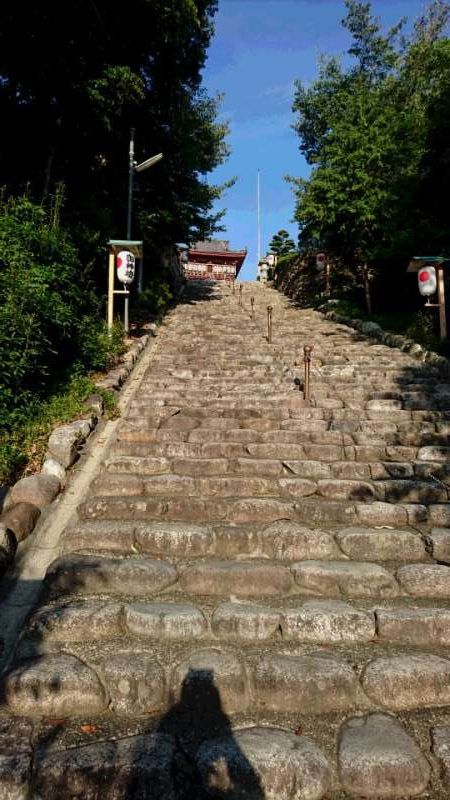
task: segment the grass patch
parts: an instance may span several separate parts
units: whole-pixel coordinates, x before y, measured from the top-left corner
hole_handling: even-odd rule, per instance
[[[106,414],[110,417],[116,414],[116,398],[112,392],[98,389],[90,377],[76,374],[65,382],[61,382],[47,398],[31,400],[27,406],[10,414],[0,435],[0,484],[12,483],[24,475],[38,471],[43,461],[50,433],[56,425],[66,423],[81,417],[87,411],[86,400],[90,394],[100,394],[103,398]]]

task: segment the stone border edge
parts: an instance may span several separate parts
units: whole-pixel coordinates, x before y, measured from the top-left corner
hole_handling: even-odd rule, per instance
[[[104,412],[101,394],[91,394],[86,401],[87,412],[79,419],[55,427],[49,436],[45,458],[40,472],[20,479],[8,489],[0,516],[0,578],[13,563],[18,544],[28,538],[34,529],[44,509],[48,508],[64,488],[67,481],[67,473],[78,459],[80,447],[84,444],[95,429]],[[153,339],[158,325],[152,322],[149,327],[152,333],[144,335],[135,340],[121,358],[120,362],[95,383],[97,388],[114,392],[118,392],[133,370],[135,365],[148,345]]]
[[[333,311],[320,311],[326,318],[338,323],[354,328],[370,338],[372,338],[390,347],[399,349],[404,352],[412,356],[420,362],[436,368],[440,377],[446,378],[450,378],[450,361],[445,357],[431,351],[426,350],[423,346],[404,336],[399,334],[394,334],[383,330],[377,323],[356,318],[350,318]]]

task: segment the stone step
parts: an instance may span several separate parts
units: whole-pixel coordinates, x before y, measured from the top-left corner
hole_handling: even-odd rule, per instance
[[[274,561],[331,560],[347,559],[361,561],[421,562],[425,560],[427,551],[431,551],[434,558],[440,561],[450,560],[450,533],[445,529],[435,529],[423,538],[416,530],[390,528],[374,528],[363,526],[341,528],[333,531],[307,527],[291,521],[278,521],[268,525],[207,525],[200,523],[170,522],[104,521],[84,521],[65,530],[62,539],[62,548],[65,553],[94,551],[114,553],[132,552],[171,559],[191,559],[213,556],[221,558],[266,558]]]
[[[450,599],[450,567],[444,564],[426,563],[415,563],[389,568],[368,561],[340,560],[304,560],[282,564],[253,560],[201,560],[185,564],[178,562],[176,567],[162,560],[154,560],[141,555],[127,558],[113,557],[100,554],[69,553],[56,559],[47,570],[46,583],[52,593],[71,595],[127,595],[141,597],[153,596],[171,587],[190,595],[251,597],[299,594],[320,597],[384,597],[411,596],[419,598],[435,598]],[[137,531],[135,535],[144,553],[146,544],[145,532]],[[346,534],[351,546],[359,534]],[[334,542],[324,538],[324,546],[328,543],[331,556]]]
[[[161,495],[128,497],[122,496],[94,496],[79,506],[78,513],[81,519],[125,520],[132,518],[138,521],[158,520],[195,522],[200,521],[239,524],[269,522],[285,519],[308,524],[332,526],[359,523],[366,525],[386,525],[400,526],[417,524],[446,527],[450,525],[450,507],[448,503],[425,506],[419,503],[387,503],[379,501],[360,503],[356,501],[328,500],[319,496],[294,498],[261,497],[235,498],[216,497],[213,504],[209,497],[161,494]]]
[[[430,764],[417,743],[417,730],[424,734],[424,726],[416,716],[412,730],[385,713],[371,712],[341,720],[321,737],[311,719],[311,733],[301,735],[274,723],[260,727],[253,725],[233,729],[220,708],[207,718],[205,697],[212,700],[216,693],[214,685],[198,670],[193,673],[192,686],[178,700],[175,713],[164,715],[164,726],[131,736],[126,730],[119,736],[108,736],[86,743],[66,743],[66,747],[43,748],[34,763],[29,743],[33,733],[33,724],[23,719],[4,717],[3,754],[7,765],[19,761],[20,768],[1,774],[1,787],[10,795],[31,796],[32,791],[43,797],[56,797],[64,787],[70,797],[124,796],[120,788],[133,785],[135,795],[149,800],[177,800],[182,785],[185,798],[229,794],[230,776],[233,780],[234,795],[272,800],[324,800],[339,791],[351,796],[378,797],[414,797],[433,787],[439,791]],[[434,755],[445,768],[449,734],[446,727],[441,725],[431,728]],[[200,718],[207,727],[200,736]],[[337,751],[337,765],[333,755]]]
[[[363,501],[379,500],[392,503],[396,502],[421,503],[425,504],[447,502],[449,498],[449,490],[438,482],[423,482],[416,480],[401,480],[363,481],[344,479],[326,479],[312,480],[292,475],[287,469],[288,477],[281,477],[277,480],[269,477],[228,476],[198,477],[182,474],[164,474],[148,475],[120,473],[116,474],[109,473],[96,479],[91,486],[98,497],[115,496],[138,497],[150,497],[161,494],[166,494],[197,497],[256,497],[297,498],[315,495],[324,498]]]
[[[244,643],[261,642],[300,643],[320,645],[393,644],[404,647],[447,648],[450,644],[450,607],[421,607],[406,605],[375,608],[362,608],[341,600],[308,600],[290,605],[226,601],[212,607],[200,605],[197,598],[196,603],[171,601],[163,602],[118,602],[91,600],[69,602],[41,607],[28,622],[26,639],[22,639],[22,650],[32,646],[39,651],[55,643],[99,642],[128,637],[152,641],[157,647],[166,642],[181,641],[240,642]]]
[[[306,655],[264,654],[255,663],[244,653],[223,647],[200,647],[179,653],[174,662],[170,653],[157,659],[150,654],[133,649],[109,654],[94,664],[69,654],[49,654],[23,660],[5,676],[2,687],[6,709],[14,714],[35,717],[81,716],[109,711],[117,715],[162,713],[180,700],[186,681],[200,681],[197,692],[205,689],[204,682],[212,675],[224,712],[229,715],[252,710],[262,715],[272,712],[295,712],[307,715],[377,711],[398,712],[450,706],[450,659],[427,652],[396,655],[376,655],[363,663],[320,651]]]

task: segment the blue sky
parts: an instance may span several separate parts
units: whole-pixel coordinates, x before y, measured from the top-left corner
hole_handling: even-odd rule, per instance
[[[231,158],[208,177],[212,183],[221,183],[234,176],[238,178],[237,183],[218,204],[218,208],[227,208],[223,238],[229,238],[232,247],[241,248],[247,246],[249,251],[241,277],[252,280],[256,274],[257,248],[257,170],[261,170],[263,254],[274,233],[283,228],[288,229],[296,241],[297,229],[293,222],[294,202],[291,186],[283,179],[286,174],[307,175],[307,167],[298,149],[298,140],[291,126],[294,118],[291,110],[295,78],[307,83],[315,78],[319,54],[336,54],[345,51],[349,43],[348,34],[339,24],[345,13],[344,0],[219,0],[219,10],[215,20],[216,33],[209,51],[208,61],[204,73],[204,85],[210,94],[224,94],[221,117],[229,121],[231,130],[228,140],[232,150]],[[425,4],[422,0],[373,0],[373,12],[382,19],[385,29],[406,15],[412,22],[421,12]]]

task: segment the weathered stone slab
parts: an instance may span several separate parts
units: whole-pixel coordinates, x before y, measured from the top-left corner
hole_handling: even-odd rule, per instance
[[[198,595],[228,596],[234,594],[247,597],[266,595],[276,595],[289,593],[293,584],[292,577],[287,567],[268,564],[258,565],[242,562],[208,562],[188,567],[180,574],[180,585],[185,592]]]
[[[400,710],[450,705],[450,661],[431,654],[418,654],[401,656],[381,657],[370,662],[365,669],[362,679],[362,686],[367,695],[376,703],[391,710]]]
[[[165,700],[165,684],[164,671],[153,657],[143,653],[137,653],[133,651],[110,656],[105,659],[103,666],[103,674],[110,696],[110,707],[116,714],[128,716],[137,714],[152,713],[163,708]]]
[[[4,506],[6,510],[19,503],[27,503],[35,506],[41,511],[52,502],[60,490],[60,482],[54,475],[41,474],[31,475],[20,480],[10,489],[7,495]]]
[[[443,781],[446,787],[450,789],[450,726],[439,726],[431,729],[432,747],[432,752],[438,760],[440,764]]]
[[[0,795],[3,800],[28,800],[31,774],[32,758],[31,738],[32,734],[32,726],[31,721],[20,717],[1,717],[0,722]]]
[[[87,601],[82,603],[77,602],[69,605],[44,607],[34,614],[28,624],[29,631],[38,638],[50,641],[95,641],[119,636],[123,630],[121,622],[122,608],[121,604],[108,603],[97,601]]]
[[[120,456],[107,459],[104,465],[108,473],[134,474],[141,475],[156,475],[166,473],[170,470],[170,463],[169,459],[162,457],[147,457]]]
[[[245,711],[249,702],[249,697],[246,677],[243,667],[235,655],[218,649],[210,648],[194,651],[175,667],[172,674],[170,685],[170,698],[171,706],[175,703],[186,712],[194,712],[197,717],[213,718],[215,713],[232,713]]]
[[[287,497],[300,498],[315,494],[317,490],[317,485],[315,481],[298,478],[283,478],[278,481],[280,489],[280,494]]]
[[[430,542],[432,555],[438,561],[440,561],[450,565],[450,528],[433,528],[430,534],[428,534],[428,541]]]
[[[340,480],[332,479],[330,480],[319,480],[318,485],[318,493],[324,497],[336,500],[351,500],[359,502],[368,501],[372,500],[376,495],[374,487],[367,482],[350,480]]]
[[[346,711],[365,704],[355,672],[348,663],[325,656],[280,656],[263,657],[256,666],[254,672],[254,684],[257,701],[260,708],[274,711],[299,712],[305,714],[319,714],[334,711]]]
[[[419,449],[417,457],[419,461],[432,462],[446,462],[450,461],[450,447],[427,446]]]
[[[0,517],[0,523],[13,532],[18,542],[27,538],[34,528],[41,513],[40,509],[36,506],[30,503],[24,502],[19,502],[7,508],[8,510],[3,511]]]
[[[226,519],[230,522],[237,524],[251,522],[266,522],[275,521],[281,519],[295,519],[296,515],[294,504],[270,498],[257,498],[249,499],[239,500],[229,504]]]
[[[211,527],[204,525],[197,525],[192,523],[174,522],[155,522],[146,524],[140,523],[135,525],[135,535],[137,547],[141,552],[156,555],[170,555],[174,557],[188,558],[203,555],[210,552],[211,544],[213,537],[213,532]]]
[[[73,555],[59,557],[49,566],[46,576],[46,582],[54,591],[73,594],[108,594],[119,595],[126,594],[143,597],[153,594],[177,581],[177,573],[175,568],[165,562],[141,558],[117,559],[85,555]]]
[[[351,795],[357,797],[392,798],[413,797],[422,793],[426,788],[430,778],[430,765],[415,742],[395,719],[384,714],[377,713],[348,720],[341,729],[339,740],[338,755],[339,776],[343,787]]]
[[[72,553],[90,551],[103,552],[107,554],[128,554],[133,551],[134,539],[134,523],[123,521],[100,521],[96,522],[82,522],[64,530],[60,540],[63,553]]]
[[[392,560],[411,561],[417,561],[425,558],[425,549],[421,537],[416,533],[406,530],[388,530],[360,527],[355,526],[336,532],[336,539],[343,553],[355,561],[388,561]]]
[[[220,638],[235,638],[241,640],[265,640],[279,635],[281,616],[277,611],[263,606],[232,603],[222,603],[215,611],[212,618],[212,629],[214,634]]]
[[[414,609],[401,608],[397,609],[377,609],[376,613],[378,634],[380,639],[401,644],[423,646],[442,646],[446,647],[450,645],[450,609],[440,608],[420,608]]]
[[[126,627],[130,633],[139,636],[160,639],[176,639],[199,638],[207,632],[207,623],[202,611],[190,604],[166,603],[137,603],[125,606],[124,613],[124,619]]]
[[[397,571],[397,579],[402,589],[409,594],[415,597],[425,597],[450,598],[450,567],[445,565],[429,564],[415,564],[399,568]]]
[[[66,470],[56,459],[49,456],[47,456],[42,466],[41,473],[42,474],[50,475],[55,477],[58,479],[61,488],[65,486],[67,478]]]
[[[436,504],[429,506],[429,518],[431,526],[440,527],[450,527],[450,502],[445,504]]]
[[[282,561],[308,560],[312,559],[329,560],[339,559],[342,555],[331,534],[318,528],[313,529],[302,526],[297,523],[285,520],[280,520],[263,529],[259,535],[263,551],[266,556]]]
[[[173,765],[175,758],[175,744],[171,736],[160,733],[156,733],[90,744],[61,751],[42,753],[37,760],[36,790],[42,798],[97,800],[104,798],[110,800],[122,800],[131,794],[137,800],[176,800],[178,795],[173,784]]]
[[[78,445],[81,441],[81,436],[79,432],[69,425],[64,425],[54,429],[49,439],[47,447],[49,455],[55,459],[66,469],[70,467],[75,462],[78,457]]]
[[[364,525],[384,525],[403,526],[409,523],[407,511],[404,506],[381,502],[374,502],[366,505],[358,503],[356,507],[357,513],[358,521]]]
[[[281,625],[284,638],[293,639],[306,642],[325,643],[367,642],[375,637],[375,622],[374,615],[354,608],[349,604],[339,601],[309,601],[299,608],[291,608],[283,612]]]
[[[196,757],[197,766],[201,776],[202,786],[208,797],[226,796],[230,800],[240,800],[244,797],[253,800],[321,800],[330,787],[331,779],[330,767],[324,755],[309,738],[296,736],[288,731],[265,727],[240,730],[232,736],[206,741],[200,748]]]
[[[352,562],[334,562],[306,561],[292,565],[292,569],[298,590],[302,593],[312,595],[337,596],[342,595],[352,597],[392,597],[398,595],[398,586],[393,576],[384,568],[376,564]]]
[[[4,680],[3,688],[6,706],[15,714],[34,716],[58,716],[99,713],[107,707],[107,696],[95,672],[80,660],[70,655],[48,655],[22,662],[8,673]]]

